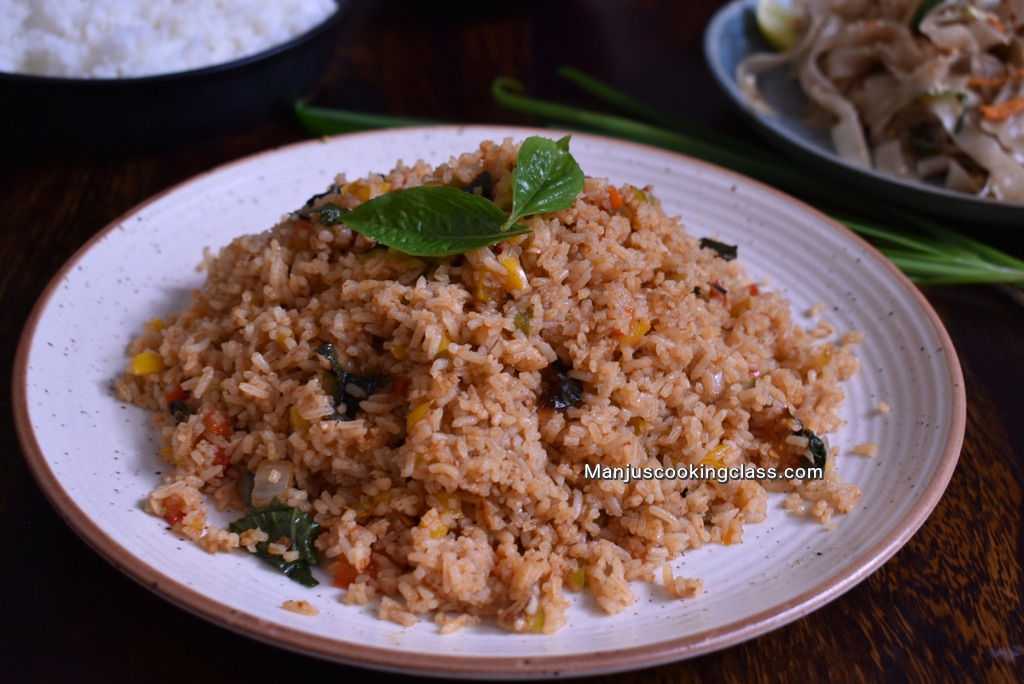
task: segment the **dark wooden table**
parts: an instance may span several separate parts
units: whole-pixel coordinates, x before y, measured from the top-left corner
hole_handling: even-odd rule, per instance
[[[303,133],[286,112],[276,118],[231,135],[154,152],[100,155],[0,152],[0,330],[3,334],[0,445],[0,524],[5,542],[0,569],[4,597],[0,604],[0,668],[6,681],[397,681],[403,678],[349,668],[274,649],[198,619],[143,589],[94,553],[55,513],[30,475],[14,433],[9,389],[16,340],[35,300],[63,262],[94,233],[147,197],[223,162],[303,138]],[[1024,676],[1024,529],[1022,513],[1024,423],[1019,396],[1024,383],[1024,309],[997,287],[931,287],[924,292],[947,326],[963,364],[969,402],[966,439],[959,465],[946,494],[926,524],[892,560],[848,593],[807,617],[747,643],[677,664],[603,678],[608,681],[733,681],[776,680],[1011,681]],[[710,0],[571,0],[498,4],[496,10],[471,2],[420,3],[411,1],[360,2],[338,35],[337,55],[311,95],[316,104],[456,122],[533,123],[496,106],[488,93],[494,76],[515,76],[542,97],[578,98],[554,73],[563,64],[578,66],[655,105],[741,136],[750,136],[707,72],[700,47],[704,26],[721,2]],[[963,229],[1024,257],[1021,234],[962,224]],[[201,653],[197,661],[181,652]]]

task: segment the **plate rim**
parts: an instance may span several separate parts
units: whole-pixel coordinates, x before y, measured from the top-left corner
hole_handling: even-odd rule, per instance
[[[715,81],[731,102],[755,128],[760,133],[791,158],[806,161],[810,160],[829,169],[833,177],[850,180],[877,193],[880,198],[919,210],[927,202],[930,214],[955,213],[957,217],[1004,226],[1019,225],[1024,218],[1024,201],[1007,201],[961,193],[925,183],[888,175],[876,170],[855,165],[799,137],[770,117],[758,111],[743,95],[734,75],[724,68],[721,49],[726,26],[745,21],[745,13],[752,10],[758,0],[731,0],[715,13],[705,29],[703,43],[705,60]]]
[[[641,143],[587,133],[498,124],[415,126],[396,131],[376,130],[298,141],[232,160],[178,182],[139,203],[103,227],[78,248],[47,283],[32,308],[19,337],[12,377],[12,402],[16,433],[31,474],[60,517],[98,554],[131,579],[167,601],[203,619],[247,637],[302,654],[349,665],[399,673],[438,676],[514,679],[615,673],[672,662],[727,648],[774,630],[817,610],[860,583],[897,553],[927,520],[943,495],[959,460],[966,423],[966,395],[961,365],[947,330],[925,296],[890,262],[862,238],[814,208],[762,182],[705,161]],[[454,656],[371,646],[303,632],[260,616],[244,613],[189,587],[135,556],[82,511],[53,471],[32,427],[28,401],[29,359],[38,325],[64,280],[91,251],[134,215],[186,186],[235,167],[303,147],[356,138],[398,134],[417,135],[478,130],[483,135],[523,136],[567,133],[600,144],[636,149],[646,155],[659,155],[684,164],[708,168],[769,193],[816,216],[820,221],[863,244],[871,257],[881,262],[904,286],[942,344],[941,351],[953,390],[946,440],[938,467],[924,486],[922,494],[901,523],[870,548],[858,553],[849,570],[776,606],[712,630],[628,648],[564,655],[540,653],[534,656]],[[401,665],[396,665],[396,654],[401,654]]]

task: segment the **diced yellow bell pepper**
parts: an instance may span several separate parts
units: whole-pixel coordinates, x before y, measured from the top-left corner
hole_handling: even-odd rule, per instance
[[[441,357],[446,355],[450,348],[451,343],[451,339],[445,331],[442,331],[441,338],[435,358]]]
[[[289,408],[289,421],[292,428],[299,430],[307,430],[312,424],[300,414],[298,408],[294,405]]]
[[[623,341],[631,346],[636,345],[646,334],[651,328],[651,323],[645,319],[634,320],[630,321],[629,332],[623,337]]]
[[[546,617],[544,609],[541,608],[530,618],[527,624],[526,631],[529,633],[538,634],[543,633]]]
[[[289,347],[289,340],[294,340],[294,334],[289,330],[284,330],[278,332],[275,336],[274,341],[282,351],[288,351]]]
[[[131,367],[133,375],[142,376],[163,371],[165,367],[162,358],[158,353],[150,351],[145,351],[133,356],[131,360]]]
[[[725,465],[721,458],[727,448],[725,444],[720,444],[708,452],[702,460],[700,464],[717,469],[725,467]]]
[[[436,494],[436,497],[446,511],[450,513],[456,519],[463,517],[462,504],[462,499],[458,494],[450,493],[443,491]]]
[[[519,260],[514,256],[509,256],[501,259],[499,263],[507,270],[506,283],[506,288],[511,291],[521,289],[525,287],[527,283],[527,276]]]
[[[486,274],[481,271],[476,271],[475,276],[476,286],[474,294],[476,301],[488,304],[494,304],[499,301],[500,292],[488,284]]]
[[[632,428],[635,434],[642,435],[651,431],[653,427],[650,423],[640,416],[633,416],[627,421],[627,425]]]
[[[426,417],[433,404],[433,399],[419,404],[412,408],[407,416],[407,431],[411,432],[414,426]]]
[[[359,180],[347,184],[342,187],[342,192],[352,194],[361,202],[367,202],[371,197],[371,186],[365,181]]]
[[[820,350],[815,359],[814,368],[820,372],[832,361],[834,350],[831,345],[825,345]]]

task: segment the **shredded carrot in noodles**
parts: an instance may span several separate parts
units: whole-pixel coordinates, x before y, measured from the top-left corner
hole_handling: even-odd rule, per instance
[[[1024,78],[1024,69],[1021,69],[1001,76],[988,78],[977,76],[973,76],[968,80],[968,85],[972,87],[998,87],[1013,79],[1020,78]]]
[[[990,105],[981,105],[979,108],[983,116],[989,120],[999,121],[1004,120],[1015,114],[1024,110],[1024,97],[1017,97],[1001,103]]]

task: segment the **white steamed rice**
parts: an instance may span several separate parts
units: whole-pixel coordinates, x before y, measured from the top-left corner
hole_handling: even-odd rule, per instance
[[[143,3],[130,0],[64,2],[60,0],[0,0],[0,72],[55,77],[88,78],[129,78],[185,71],[232,61],[270,48],[304,33],[325,20],[337,7],[335,0],[276,0],[267,3],[250,0],[153,0]]]

